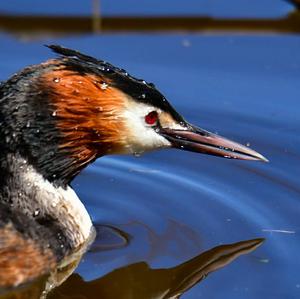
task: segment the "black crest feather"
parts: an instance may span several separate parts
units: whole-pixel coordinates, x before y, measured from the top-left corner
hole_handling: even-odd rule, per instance
[[[83,54],[78,51],[60,46],[61,45],[56,45],[52,44],[54,45],[44,45],[47,47],[51,49],[54,53],[67,57],[71,57],[75,58],[75,57],[83,61],[94,63],[104,63],[104,61],[98,60],[95,58],[91,56]]]
[[[138,79],[130,75],[123,69],[116,67],[109,63],[81,53],[75,50],[66,48],[59,45],[45,45],[55,53],[67,58],[64,63],[69,67],[78,72],[83,73],[92,73],[100,76],[104,76],[109,78],[115,88],[119,89],[133,98],[134,100],[148,104],[170,113],[176,121],[184,123],[184,119],[179,115],[162,94],[158,91],[153,83],[149,83],[142,79]]]

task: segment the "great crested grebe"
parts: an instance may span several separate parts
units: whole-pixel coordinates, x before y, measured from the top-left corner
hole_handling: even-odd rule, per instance
[[[191,125],[175,110],[153,84],[132,77],[127,72],[108,63],[57,45],[48,46],[60,56],[40,64],[27,67],[0,85],[0,168],[0,287],[16,286],[48,272],[64,258],[75,251],[88,241],[93,229],[91,220],[83,205],[69,185],[73,178],[86,166],[99,157],[110,154],[129,154],[170,147],[230,158],[267,161],[262,155],[244,146]]]

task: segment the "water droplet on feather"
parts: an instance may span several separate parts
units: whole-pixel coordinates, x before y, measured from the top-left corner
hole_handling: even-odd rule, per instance
[[[102,82],[100,87],[102,90],[106,90],[108,88],[108,84],[106,82]]]

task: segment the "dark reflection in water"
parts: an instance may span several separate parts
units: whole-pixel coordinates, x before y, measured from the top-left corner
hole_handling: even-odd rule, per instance
[[[184,293],[205,278],[209,274],[227,265],[241,255],[250,253],[263,243],[263,239],[254,239],[226,245],[217,246],[183,263],[171,268],[165,269],[153,269],[145,262],[138,262],[115,270],[97,279],[90,281],[86,281],[78,274],[71,274],[76,267],[78,262],[66,265],[48,277],[40,279],[31,284],[26,285],[6,294],[0,296],[1,299],[33,299],[46,298],[51,299],[82,298],[93,299],[99,298],[104,299],[112,298],[148,299],[178,298]],[[63,284],[54,289],[53,283],[53,275],[58,284],[68,278]],[[50,289],[53,289],[49,294]]]
[[[295,5],[295,8],[296,6],[299,10],[300,8],[300,0],[285,0]]]
[[[120,229],[117,228],[109,225],[95,225],[97,236],[89,251],[90,252],[95,252],[115,249],[119,249],[123,247],[127,246],[130,241],[131,237],[130,235]]]
[[[166,11],[165,7],[169,8],[167,13],[163,13],[159,10],[165,5],[160,4],[157,8],[155,3],[150,5],[141,1],[134,5],[129,1],[112,6],[111,11],[107,14],[100,9],[100,0],[87,1],[86,5],[78,4],[71,7],[77,12],[60,13],[64,10],[60,6],[55,11],[55,3],[47,8],[40,6],[37,14],[25,5],[13,10],[12,5],[5,4],[0,7],[0,30],[29,38],[52,36],[56,35],[60,36],[74,34],[117,32],[177,32],[204,32],[208,30],[214,32],[224,31],[237,32],[259,32],[300,33],[300,13],[282,2],[268,8],[268,2],[261,3],[262,10],[271,12],[262,18],[259,12],[251,14],[240,2],[235,0],[227,1],[225,5],[217,2],[212,4],[194,3],[194,7],[182,2],[182,13],[174,13],[174,7],[166,3],[163,11]],[[300,0],[285,0],[299,9]],[[139,8],[137,11],[128,9],[130,3]],[[93,7],[90,15],[85,12],[91,3]],[[279,17],[274,17],[276,10],[283,12]],[[246,17],[241,17],[242,11]],[[241,6],[240,11],[235,8]],[[248,8],[252,6],[248,3]]]
[[[0,30],[17,35],[24,35],[29,38],[52,36],[56,35],[61,36],[72,34],[84,34],[94,32],[100,32],[100,25],[94,25],[101,22],[101,33],[112,33],[125,32],[129,33],[144,32],[204,32],[208,30],[214,32],[225,31],[234,32],[254,32],[295,33],[300,33],[300,14],[297,10],[282,18],[274,19],[261,19],[215,18],[207,16],[196,16],[190,17],[180,16],[176,17],[168,16],[153,17],[143,16],[102,17],[99,21],[95,22],[95,18],[82,16],[75,17],[69,16],[17,16],[0,14]]]
[[[97,298],[108,299],[119,298],[144,299],[151,298],[155,299],[162,298],[177,298],[203,279],[210,273],[219,269],[227,265],[241,255],[251,252],[258,247],[262,243],[263,239],[256,239],[232,244],[215,247],[175,267],[166,269],[153,269],[145,262],[135,263],[115,270],[103,277],[87,282],[85,281],[77,274],[72,275],[66,282],[52,292],[48,297],[49,299],[60,298],[88,298],[92,299]]]

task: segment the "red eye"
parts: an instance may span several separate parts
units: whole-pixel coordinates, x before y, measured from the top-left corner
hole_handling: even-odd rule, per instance
[[[145,116],[145,122],[150,125],[154,125],[157,121],[158,117],[158,113],[155,111],[153,111],[149,113]]]

